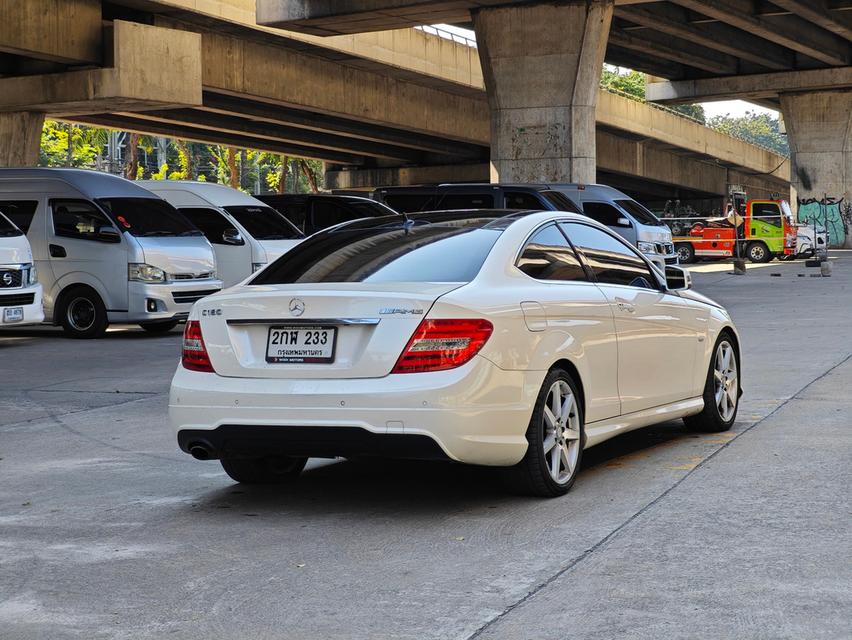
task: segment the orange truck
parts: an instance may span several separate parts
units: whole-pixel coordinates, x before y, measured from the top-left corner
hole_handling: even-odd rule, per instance
[[[674,237],[675,248],[681,263],[692,263],[698,258],[718,258],[733,257],[736,253],[736,245],[739,237],[742,256],[756,263],[768,262],[775,257],[781,258],[795,256],[797,249],[797,233],[798,227],[788,203],[784,199],[768,200],[749,200],[739,207],[738,216],[743,223],[736,227],[732,216],[706,219],[694,222],[689,228],[687,234]]]

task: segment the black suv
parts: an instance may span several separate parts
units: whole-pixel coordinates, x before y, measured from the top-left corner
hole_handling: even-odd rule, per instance
[[[314,194],[278,194],[276,195],[260,195],[254,196],[279,212],[307,235],[334,225],[357,219],[391,215],[397,213],[386,205],[364,197],[344,195]]]
[[[408,213],[421,211],[475,209],[548,210],[582,213],[572,201],[562,193],[543,185],[483,184],[450,184],[408,187],[389,187],[377,189],[373,194],[374,199],[384,203],[399,212]]]

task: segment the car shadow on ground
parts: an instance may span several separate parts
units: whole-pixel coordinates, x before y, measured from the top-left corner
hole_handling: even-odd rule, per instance
[[[358,459],[328,463],[306,470],[294,485],[254,486],[234,484],[201,495],[192,505],[193,509],[217,511],[237,515],[275,515],[301,513],[368,512],[372,515],[402,513],[409,515],[451,512],[455,510],[509,505],[538,499],[513,493],[506,481],[504,470],[486,467],[477,467],[450,463],[379,459]],[[686,431],[681,422],[677,421],[638,430],[615,438],[586,451],[575,491],[582,490],[583,481],[599,473],[618,473],[619,460],[691,439],[701,437]]]
[[[35,340],[58,340],[71,341],[75,340],[66,336],[60,327],[40,326],[24,327],[18,329],[0,328],[0,347],[18,346],[29,343]],[[178,338],[182,336],[183,330],[183,324],[166,333],[150,333],[135,325],[119,325],[110,327],[102,337],[92,340],[77,341],[91,345],[95,345],[102,340],[116,341],[121,340],[149,340],[161,338]]]

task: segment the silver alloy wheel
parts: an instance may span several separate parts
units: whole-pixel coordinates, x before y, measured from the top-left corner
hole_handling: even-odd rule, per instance
[[[578,462],[580,450],[580,420],[576,401],[569,385],[563,380],[557,380],[551,387],[548,393],[543,413],[543,449],[548,469],[553,480],[560,484],[566,483],[573,475]]]
[[[756,262],[760,262],[764,260],[766,256],[767,250],[762,244],[753,244],[749,252],[749,256],[751,261]]]
[[[70,301],[66,309],[66,316],[69,324],[77,331],[83,332],[88,330],[94,325],[97,313],[94,304],[90,299],[83,297],[77,297]]]
[[[736,357],[732,346],[728,341],[724,340],[719,343],[717,348],[714,365],[715,395],[716,404],[721,418],[725,422],[730,421],[736,410],[738,399],[738,377]]]

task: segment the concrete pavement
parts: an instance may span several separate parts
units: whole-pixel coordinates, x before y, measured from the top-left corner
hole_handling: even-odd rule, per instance
[[[849,516],[851,346],[848,340],[852,255],[839,253],[832,278],[813,278],[801,263],[771,263],[738,278],[702,265],[696,268],[697,289],[729,306],[743,335],[745,396],[736,428],[728,434],[695,435],[673,422],[632,433],[588,451],[575,488],[561,500],[533,500],[505,495],[493,470],[405,462],[313,464],[294,488],[246,488],[232,484],[216,462],[200,463],[179,452],[165,422],[165,393],[178,356],[179,333],[157,338],[132,329],[114,331],[99,342],[68,341],[49,328],[0,334],[0,638],[50,638],[413,638],[847,638],[852,622]]]

